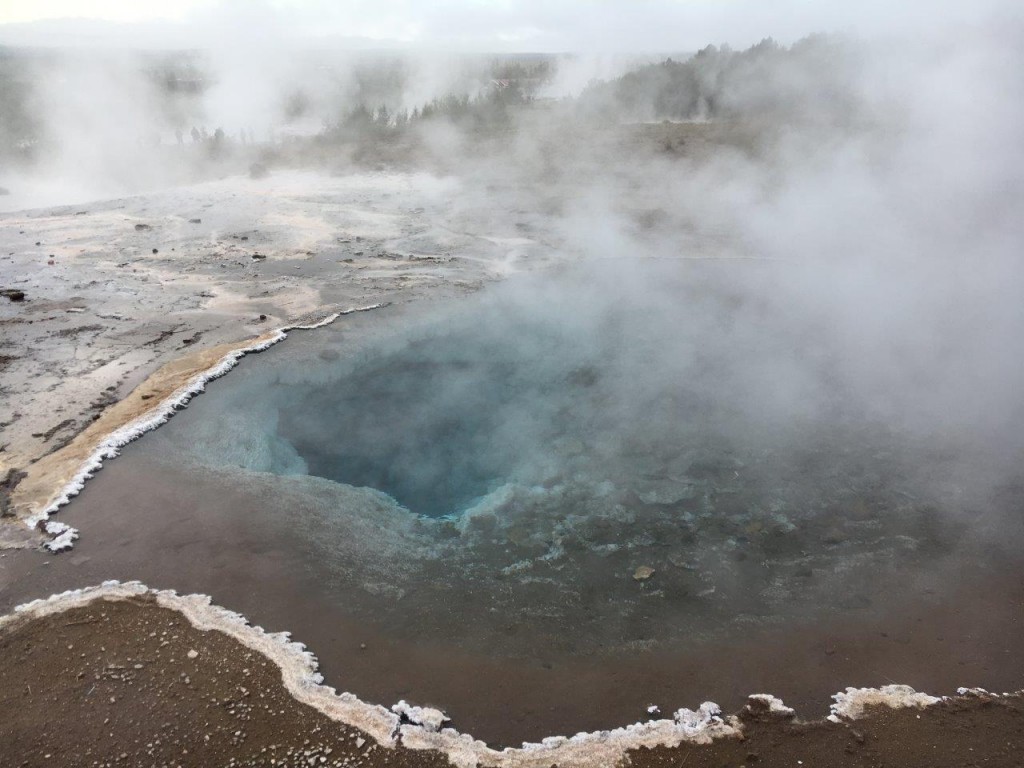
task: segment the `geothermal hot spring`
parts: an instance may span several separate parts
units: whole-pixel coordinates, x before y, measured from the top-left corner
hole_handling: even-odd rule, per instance
[[[351,316],[251,357],[161,428],[125,449],[61,516],[84,532],[76,551],[55,561],[71,579],[140,578],[152,586],[204,592],[269,629],[290,631],[320,656],[328,683],[386,706],[401,697],[447,709],[455,726],[496,745],[643,720],[649,703],[668,711],[712,698],[727,708],[760,689],[779,694],[811,716],[824,714],[829,695],[844,686],[907,683],[940,693],[959,685],[997,685],[1022,654],[1009,654],[1023,589],[1008,546],[1016,457],[1003,445],[967,437],[951,423],[907,416],[930,389],[879,397],[870,375],[853,374],[828,316],[792,308],[789,267],[751,262],[657,262],[598,265],[512,279],[460,301],[396,306]]]

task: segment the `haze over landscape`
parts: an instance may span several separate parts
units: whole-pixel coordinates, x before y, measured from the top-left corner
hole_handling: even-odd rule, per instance
[[[989,765],[1018,765],[1020,700],[956,688],[1021,689],[1024,498],[1024,303],[1024,11],[1011,1],[866,4],[689,0],[634,2],[100,2],[0,3],[0,609],[114,579],[203,595],[271,631],[290,631],[319,657],[327,683],[351,698],[294,698],[279,710],[346,740],[332,760],[452,761],[456,765],[613,765],[619,758],[702,765],[733,758],[737,732],[776,745],[736,754],[788,766],[820,735],[819,764],[860,765],[872,754],[921,766],[936,737],[891,713],[865,748],[839,690],[894,708],[928,706],[925,730],[961,710],[964,724],[1016,722],[985,754]],[[270,665],[265,691],[310,684],[309,660],[167,598],[110,585],[52,610],[111,611],[121,629],[86,626],[77,642],[120,648],[96,681],[141,649],[150,621],[208,638],[219,628]],[[153,754],[226,764],[322,739],[295,725],[293,743],[268,724],[246,745],[225,719],[204,746],[180,734]],[[52,737],[33,698],[16,719],[14,693],[0,699],[0,747],[35,765]],[[57,637],[42,607],[0,620],[0,639],[9,649]],[[64,763],[85,766],[131,751],[124,721]],[[30,659],[0,652],[9,687],[34,679]],[[174,667],[130,695],[163,708]],[[978,746],[958,730],[940,736],[949,766]],[[581,730],[589,737],[500,753],[490,749]],[[760,689],[780,696],[809,720],[797,727],[781,705],[746,697]],[[194,670],[208,700],[229,684]]]

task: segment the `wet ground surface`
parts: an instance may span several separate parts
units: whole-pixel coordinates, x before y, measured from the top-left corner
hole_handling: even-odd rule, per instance
[[[436,320],[427,308],[396,307],[293,339],[243,364],[163,428],[139,441],[102,471],[59,517],[84,532],[74,551],[59,558],[12,552],[0,559],[0,610],[34,597],[111,578],[141,580],[153,587],[205,593],[270,630],[289,630],[320,657],[328,683],[384,705],[402,698],[446,709],[458,728],[494,745],[635,722],[655,703],[665,711],[711,699],[731,710],[754,691],[772,692],[810,716],[825,714],[830,694],[845,687],[905,683],[933,693],[949,693],[961,685],[1015,691],[1024,679],[1020,624],[1024,611],[1024,578],[1019,559],[998,537],[1012,532],[1019,495],[980,472],[984,494],[957,484],[963,463],[944,464],[931,453],[931,472],[914,471],[916,443],[870,430],[830,432],[834,442],[804,442],[802,471],[785,481],[793,446],[765,453],[761,444],[720,429],[698,456],[664,449],[679,436],[661,410],[621,445],[596,450],[604,423],[572,442],[548,437],[563,407],[552,387],[586,416],[652,402],[641,381],[618,382],[611,364],[588,368],[591,336],[567,345],[529,326],[540,316],[541,300],[531,321],[512,322],[520,340],[486,356],[459,334],[461,319]],[[487,382],[488,404],[510,409],[496,423],[517,423],[520,395],[531,412],[545,392],[553,411],[499,444],[523,449],[490,456],[492,442],[468,443],[484,489],[498,471],[520,489],[489,488],[482,502],[434,495],[434,516],[419,517],[384,495],[304,473],[314,462],[301,437],[321,429],[343,441],[354,428],[388,430],[368,403],[415,396],[427,417],[419,436],[404,433],[375,443],[426,457],[453,413],[441,407],[454,391],[457,406],[474,402],[473,388],[454,386],[459,382]],[[506,328],[512,301],[483,316],[469,312],[475,337],[487,349],[489,322]],[[625,332],[623,364],[653,358],[640,340]],[[718,370],[731,359],[703,350],[701,360]],[[465,433],[494,433],[485,413]],[[466,506],[454,518],[435,514],[453,500]],[[415,510],[417,488],[431,487],[429,471],[405,501]],[[688,379],[690,397],[707,396],[699,381]],[[791,434],[761,421],[769,438]],[[595,319],[569,312],[584,328]],[[561,477],[544,477],[554,459]],[[349,406],[332,406],[330,392]],[[836,452],[835,433],[847,438]],[[686,464],[669,472],[666,461]],[[728,377],[735,392],[744,382]]]

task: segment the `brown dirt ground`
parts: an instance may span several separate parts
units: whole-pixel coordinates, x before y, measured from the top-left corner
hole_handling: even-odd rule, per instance
[[[288,695],[275,663],[217,631],[198,631],[182,616],[145,598],[117,602],[99,601],[55,615],[12,623],[0,635],[0,766],[310,766],[448,766],[443,754],[380,747],[355,729],[332,720]],[[1024,698],[973,697],[950,700],[925,710],[877,710],[869,717],[850,724],[806,723],[744,714],[745,738],[631,752],[627,758],[631,766],[685,766],[689,768],[728,766],[856,766],[866,768],[956,768],[1024,765]]]

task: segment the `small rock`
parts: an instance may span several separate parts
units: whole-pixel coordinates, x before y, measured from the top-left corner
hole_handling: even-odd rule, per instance
[[[199,218],[191,218],[193,219],[189,219],[189,223],[194,224],[199,224],[203,221]]]
[[[195,659],[199,656],[198,652],[194,649],[190,649],[186,654],[189,659]]]
[[[791,720],[795,718],[795,711],[791,708],[786,706],[782,700],[774,696],[766,694],[749,695],[746,704],[739,714],[740,718],[745,721],[756,721],[765,722],[773,720]]]
[[[842,529],[838,527],[833,527],[825,532],[822,538],[823,542],[827,544],[838,544],[842,543],[847,539],[846,535]]]
[[[638,581],[645,581],[655,574],[655,569],[649,566],[643,565],[637,568],[633,574],[633,578]]]
[[[148,231],[152,229],[150,225],[142,223],[137,223],[134,227],[136,231]]]

